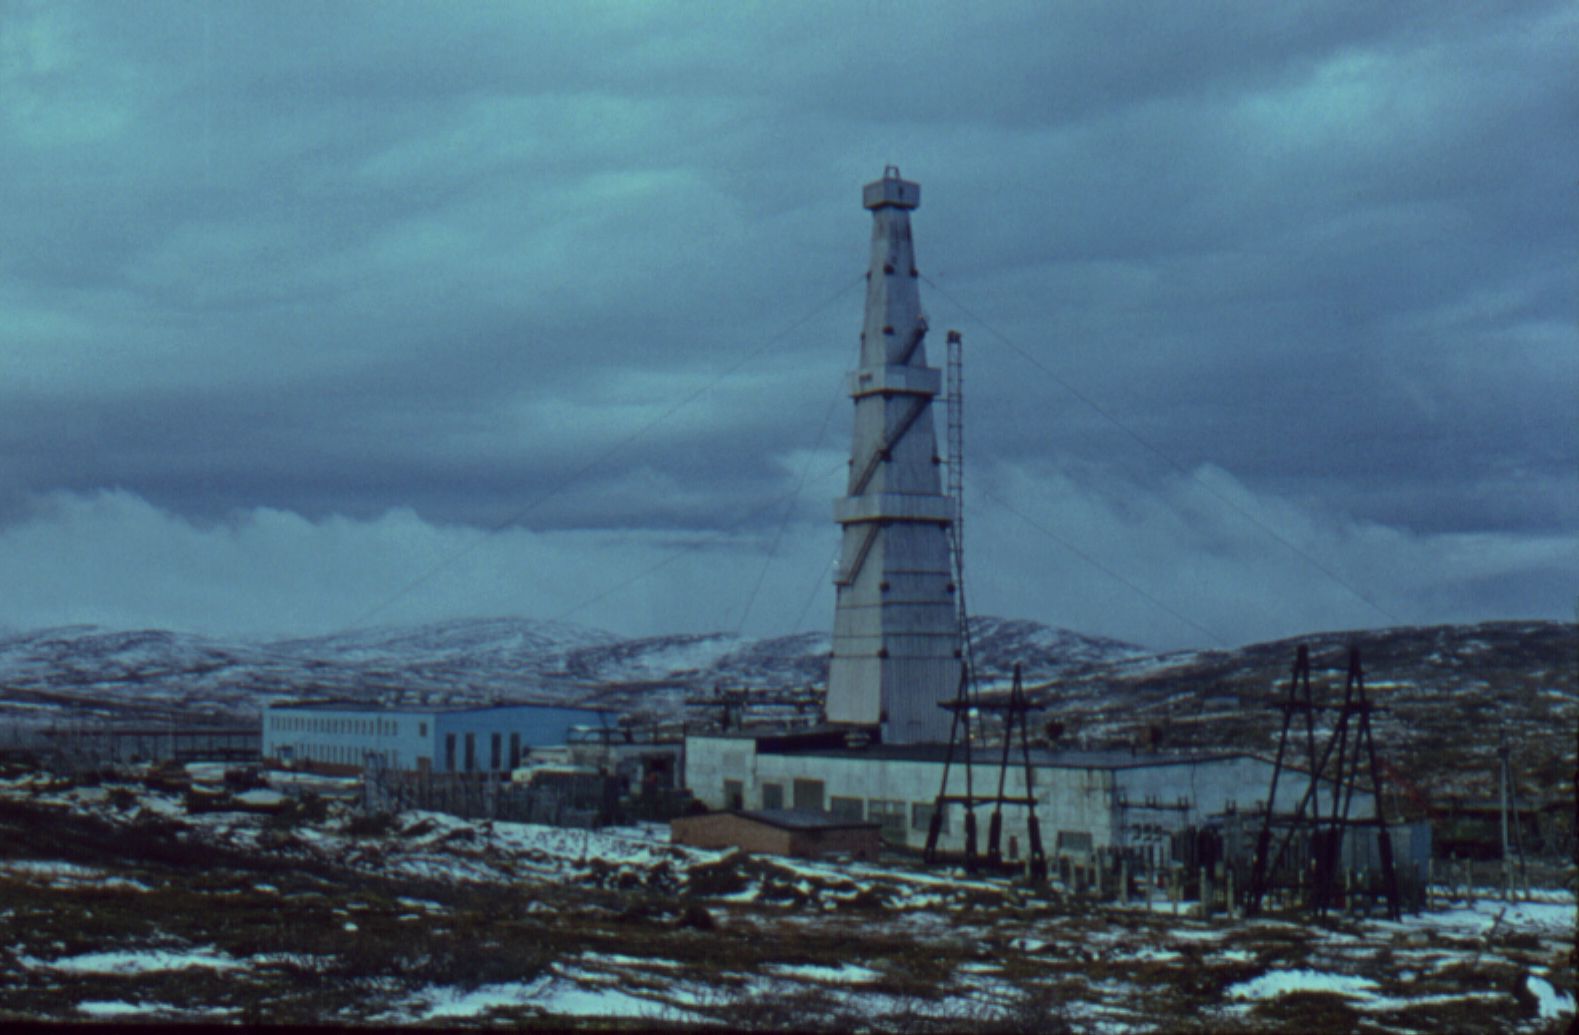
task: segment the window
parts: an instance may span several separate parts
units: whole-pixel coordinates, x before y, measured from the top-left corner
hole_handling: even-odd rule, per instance
[[[760,788],[761,798],[761,807],[768,810],[782,809],[784,805],[783,785],[779,783],[763,783]]]
[[[418,736],[425,738],[427,735],[427,722],[419,722]]]
[[[829,798],[829,811],[834,818],[847,821],[861,821],[864,817],[864,809],[862,800],[858,798],[835,796]]]
[[[510,735],[509,763],[512,770],[520,766],[521,760],[521,734],[513,731]]]
[[[1091,832],[1059,830],[1056,836],[1056,849],[1059,853],[1074,854],[1088,854],[1092,851],[1093,841]]]
[[[502,734],[495,732],[490,735],[490,769],[496,771],[501,768],[502,758]]]
[[[793,807],[798,810],[823,811],[824,781],[802,778],[795,778],[792,785]]]
[[[474,772],[476,768],[476,734],[468,731],[465,735],[464,750],[464,767],[466,772]]]
[[[723,783],[725,809],[738,810],[743,808],[743,781],[732,779],[725,779]]]
[[[911,808],[912,818],[912,829],[919,830],[929,830],[936,804],[930,803],[914,803]],[[945,807],[941,812],[942,821],[940,825],[940,833],[947,833],[949,828],[948,820],[949,810]]]
[[[450,733],[445,735],[445,761],[444,770],[450,772],[456,771],[456,734]]]
[[[868,819],[882,824],[881,836],[885,841],[903,843],[906,839],[906,826],[905,805],[904,801],[871,799],[868,803]]]

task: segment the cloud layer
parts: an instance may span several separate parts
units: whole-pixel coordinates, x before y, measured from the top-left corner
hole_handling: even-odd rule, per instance
[[[804,460],[837,470],[849,423],[838,379],[854,358],[868,225],[856,191],[891,161],[924,185],[916,242],[933,326],[966,333],[970,451],[973,529],[993,528],[971,560],[982,607],[1145,640],[1249,639],[1271,628],[1569,614],[1579,563],[1561,545],[1579,519],[1578,337],[1571,307],[1579,250],[1573,195],[1579,14],[1556,0],[1444,11],[1435,3],[1187,6],[1137,13],[1119,5],[697,5],[9,4],[0,25],[0,565],[18,579],[6,621],[171,624],[223,619],[228,629],[316,631],[364,616],[414,571],[464,548],[463,559],[381,616],[555,611],[682,543],[711,560],[693,584],[676,560],[628,605],[588,616],[616,628],[729,627],[775,539],[805,582],[834,548],[825,481]],[[748,621],[792,623],[813,591],[765,580]],[[1071,545],[1067,551],[1005,509],[1009,503]],[[1192,630],[1147,598],[1196,618]]]
[[[837,533],[794,496],[772,501],[737,530],[698,532],[509,529],[496,532],[431,524],[404,508],[365,521],[336,516],[315,521],[285,510],[259,509],[218,523],[196,524],[124,491],[82,495],[61,493],[35,500],[29,516],[0,531],[0,625],[16,628],[84,623],[118,627],[155,626],[218,634],[272,637],[370,625],[510,614],[583,623],[630,635],[723,630],[758,636],[829,627],[833,605],[831,574]],[[1567,603],[1576,550],[1569,536],[1414,534],[1301,509],[1287,500],[1255,496],[1223,472],[1209,468],[1173,482],[1160,497],[1062,470],[1016,469],[997,471],[967,519],[970,600],[978,613],[1021,615],[1158,647],[1229,644],[1327,629],[1483,619],[1489,602],[1503,618],[1554,613]],[[1279,529],[1287,544],[1270,539],[1244,515]],[[1224,497],[1237,508],[1224,518]]]

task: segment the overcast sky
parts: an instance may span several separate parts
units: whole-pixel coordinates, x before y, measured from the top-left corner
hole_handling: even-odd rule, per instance
[[[567,619],[630,634],[721,629],[758,635],[827,628],[852,407],[840,384],[856,356],[870,228],[859,189],[892,162],[924,188],[914,227],[930,323],[965,335],[969,594],[973,609],[1162,646],[1229,644],[1323,629],[1573,615],[1579,580],[1579,342],[1573,309],[1579,274],[1579,8],[1570,3],[610,3],[0,3],[0,625],[22,628],[78,622],[264,636],[482,615]]]

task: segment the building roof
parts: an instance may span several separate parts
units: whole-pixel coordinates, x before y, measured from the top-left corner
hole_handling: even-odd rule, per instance
[[[1031,764],[1036,768],[1121,769],[1195,764],[1258,757],[1249,751],[1229,751],[1194,753],[1110,751],[1063,751],[1038,748],[1029,751]],[[948,758],[949,746],[945,744],[868,745],[857,747],[827,744],[826,740],[797,743],[781,734],[759,734],[755,737],[758,754],[788,754],[836,758],[919,762],[941,764]],[[974,749],[972,763],[998,765],[1002,759],[1001,745]],[[1011,748],[1009,763],[1010,767],[1023,766],[1025,757],[1017,746]],[[952,762],[963,766],[965,759],[963,748],[955,748]]]
[[[377,702],[343,699],[312,699],[306,700],[273,702],[265,706],[270,710],[357,712],[363,713],[394,714],[442,715],[501,710],[532,709],[582,712],[591,715],[601,716],[616,713],[615,709],[577,705],[555,704],[536,702],[504,702],[482,705],[449,705],[429,706],[407,705],[388,705]]]
[[[881,824],[873,821],[845,819],[816,811],[788,809],[766,809],[768,810],[735,811],[730,814],[786,830],[807,831],[870,828],[880,828]]]

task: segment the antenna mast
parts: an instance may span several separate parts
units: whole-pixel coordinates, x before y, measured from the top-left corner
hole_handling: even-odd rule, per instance
[[[947,492],[952,504],[950,535],[955,573],[956,603],[961,633],[968,646],[967,614],[964,589],[963,474],[963,440],[964,430],[962,404],[963,389],[962,338],[958,330],[949,330],[946,341],[947,355]]]

